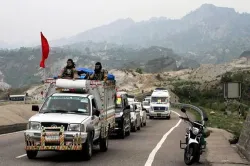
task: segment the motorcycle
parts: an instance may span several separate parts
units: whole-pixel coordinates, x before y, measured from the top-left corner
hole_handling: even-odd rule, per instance
[[[185,139],[185,143],[182,143],[180,140],[180,148],[183,149],[184,149],[184,161],[186,165],[191,165],[196,162],[199,162],[200,158],[200,154],[201,156],[203,151],[204,153],[204,149],[206,149],[206,146],[204,130],[205,129],[204,122],[208,120],[208,118],[204,118],[203,121],[203,123],[199,121],[191,121],[186,113],[186,111],[183,107],[181,110],[181,111],[186,114],[186,117],[179,116],[179,118],[183,120],[188,123],[190,125],[186,132]],[[185,147],[182,147],[183,144],[185,144]]]

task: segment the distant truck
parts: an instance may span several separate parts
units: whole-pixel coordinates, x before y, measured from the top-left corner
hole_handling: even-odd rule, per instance
[[[93,150],[93,145],[99,145],[100,150],[104,152],[108,150],[108,138],[110,131],[113,131],[115,127],[115,96],[116,92],[115,87],[115,81],[109,81],[105,82],[101,81],[79,80],[57,79],[55,83],[55,92],[49,95],[45,100],[40,109],[38,105],[32,105],[32,111],[39,111],[38,113],[30,118],[27,126],[27,130],[24,132],[26,153],[28,158],[32,159],[36,157],[39,151],[80,151],[82,154],[82,159],[87,160],[91,159]]]
[[[169,91],[163,88],[156,88],[153,92],[151,96],[150,103],[149,115],[150,119],[153,119],[155,117],[159,118],[163,118],[170,119],[171,117],[170,100],[170,96]]]

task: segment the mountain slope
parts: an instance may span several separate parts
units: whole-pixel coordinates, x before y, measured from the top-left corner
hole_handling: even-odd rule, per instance
[[[60,43],[68,44],[86,41],[114,43],[124,45],[134,45],[134,47],[149,47],[153,45],[171,48],[176,52],[197,60],[202,63],[219,63],[229,61],[238,56],[245,50],[249,49],[250,33],[250,14],[240,14],[231,8],[219,7],[209,4],[205,4],[196,10],[177,20],[171,20],[163,17],[159,18],[153,18],[147,21],[135,22],[130,19],[122,19],[109,24],[92,29],[79,34],[68,39],[54,41],[54,44],[60,45]]]
[[[93,68],[96,62],[100,61],[106,69],[120,69],[124,68],[131,69],[142,68],[144,72],[156,72],[160,70],[166,71],[171,70],[178,70],[177,62],[187,63],[186,68],[191,67],[199,67],[199,63],[193,63],[189,66],[189,59],[181,57],[174,53],[171,49],[153,46],[148,48],[140,49],[136,49],[121,47],[114,45],[110,47],[102,43],[87,43],[81,51],[76,49],[66,48],[59,48],[55,47],[51,48],[50,55],[46,62],[46,77],[58,75],[61,70],[66,64],[67,58],[72,58],[76,63],[76,67],[84,67]],[[40,48],[19,48],[21,49],[9,50],[0,50],[0,88],[1,90],[1,85],[7,87],[7,83],[13,87],[13,88],[25,86],[33,84],[38,84],[44,76],[44,70],[40,69],[39,65],[41,57],[41,52]],[[151,65],[156,65],[158,68],[151,69]],[[160,61],[153,61],[158,58],[164,58]]]

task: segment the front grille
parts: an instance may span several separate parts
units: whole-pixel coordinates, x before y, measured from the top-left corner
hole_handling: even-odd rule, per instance
[[[122,127],[122,120],[119,116],[119,118],[115,118],[116,127]]]
[[[68,124],[66,123],[59,123],[47,122],[43,122],[42,121],[41,126],[46,127],[52,127],[52,125],[56,125],[57,127],[61,127],[62,124],[64,126],[64,130],[67,130]],[[51,130],[48,131],[59,131],[60,129],[57,130],[55,129]]]
[[[166,107],[154,107],[154,111],[157,112],[164,112],[166,109]]]
[[[45,142],[45,146],[59,146],[60,144],[60,142]]]

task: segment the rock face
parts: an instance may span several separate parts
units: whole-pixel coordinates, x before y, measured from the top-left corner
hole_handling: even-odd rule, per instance
[[[243,128],[238,142],[237,146],[240,152],[249,160],[250,160],[250,126],[249,128],[250,124],[250,113],[248,113],[248,115],[243,126]]]
[[[159,58],[152,60],[148,61],[148,62],[145,66],[145,67],[144,71],[152,73],[157,73],[163,71],[173,70],[177,70],[176,60],[174,58],[170,57],[161,57],[163,58]]]

